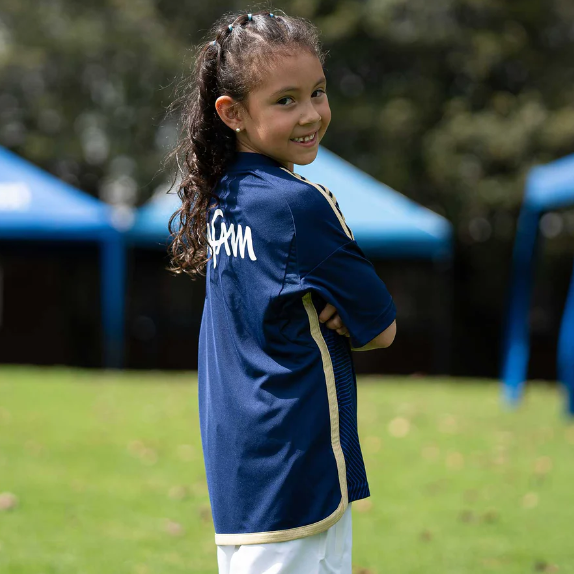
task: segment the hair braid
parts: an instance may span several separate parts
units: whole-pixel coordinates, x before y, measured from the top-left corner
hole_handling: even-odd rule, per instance
[[[247,14],[234,14],[223,16],[212,28],[209,41],[202,43],[197,50],[191,78],[180,83],[176,100],[169,106],[168,113],[181,107],[180,136],[177,145],[165,160],[175,159],[177,166],[176,178],[181,177],[177,192],[182,204],[169,220],[171,272],[188,274],[193,278],[202,273],[207,259],[207,233],[208,209],[212,199],[218,197],[214,190],[236,153],[236,135],[220,118],[214,106],[219,95],[228,95],[241,104],[246,100],[249,92],[262,80],[265,67],[281,54],[296,48],[303,48],[315,54],[323,64],[324,54],[320,47],[316,28],[305,19],[285,16],[270,17],[270,12],[262,11],[249,18]]]
[[[235,140],[229,129],[220,119],[215,108],[215,102],[218,96],[217,89],[217,71],[221,57],[221,49],[217,45],[212,47],[208,45],[202,49],[196,61],[196,72],[197,82],[191,94],[192,105],[183,113],[182,138],[176,150],[178,156],[184,158],[184,165],[179,167],[179,171],[186,174],[179,186],[178,195],[182,203],[180,207],[170,218],[169,228],[172,238],[170,249],[172,257],[172,270],[177,273],[185,272],[191,275],[201,273],[201,269],[207,260],[207,238],[206,234],[207,208],[212,197],[216,197],[213,192],[227,164],[234,154]]]

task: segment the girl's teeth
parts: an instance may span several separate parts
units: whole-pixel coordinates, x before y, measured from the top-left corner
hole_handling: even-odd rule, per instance
[[[314,139],[315,135],[314,133],[313,135],[304,137],[305,138],[294,138],[293,142],[294,141],[299,142],[306,142],[311,140]]]

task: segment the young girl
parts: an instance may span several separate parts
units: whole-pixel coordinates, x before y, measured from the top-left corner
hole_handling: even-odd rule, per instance
[[[311,164],[331,119],[322,64],[324,59],[314,26],[304,19],[266,12],[228,15],[216,23],[207,42],[198,51],[192,92],[184,105],[182,138],[175,152],[183,179],[178,190],[183,204],[170,221],[173,270],[196,276],[206,269],[206,295],[200,333],[198,370],[200,426],[220,574],[280,574],[351,573],[351,502],[370,495],[358,438],[356,381],[351,352],[390,346],[395,334],[395,306],[386,288],[357,244],[332,193],[319,183],[312,183],[294,172],[294,164]]]

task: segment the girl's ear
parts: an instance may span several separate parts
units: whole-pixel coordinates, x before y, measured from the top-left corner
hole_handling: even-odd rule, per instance
[[[239,104],[229,96],[224,95],[217,98],[215,105],[217,113],[223,122],[234,131],[238,128],[244,129],[243,123],[239,111]]]

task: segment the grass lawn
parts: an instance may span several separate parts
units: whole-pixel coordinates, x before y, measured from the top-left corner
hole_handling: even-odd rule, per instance
[[[201,450],[194,373],[133,373],[119,374],[58,369],[10,368],[0,368],[0,492],[15,494],[18,503],[11,509],[0,511],[0,574],[214,574],[217,570],[213,532]],[[545,384],[531,385],[521,409],[511,413],[500,408],[496,381],[362,377],[359,381],[360,434],[373,496],[353,504],[354,574],[448,574],[556,572],[574,574],[574,425],[563,418],[560,390]]]

